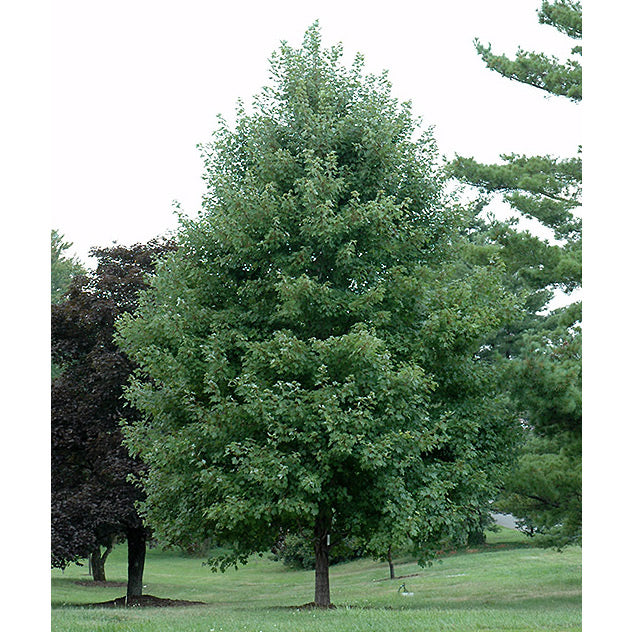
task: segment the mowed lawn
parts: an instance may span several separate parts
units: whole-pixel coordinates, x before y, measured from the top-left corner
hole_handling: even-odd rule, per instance
[[[538,630],[569,631],[581,629],[581,549],[573,548],[561,553],[529,547],[529,538],[503,527],[500,532],[488,534],[488,545],[448,554],[429,568],[422,569],[412,560],[400,560],[396,566],[397,576],[413,575],[390,581],[386,564],[365,559],[333,566],[330,572],[332,600],[338,608],[327,611],[304,610],[296,607],[313,600],[313,572],[290,570],[266,557],[255,557],[247,566],[221,574],[211,572],[201,559],[187,557],[176,551],[149,550],[146,562],[144,593],[165,598],[201,601],[206,605],[170,608],[135,608],[125,609],[88,608],[81,605],[104,601],[125,595],[125,587],[101,587],[77,584],[88,579],[87,567],[70,567],[63,573],[57,570],[52,571],[52,630],[62,632],[150,632],[248,632],[444,631],[531,631]],[[106,573],[109,581],[126,582],[126,549],[124,545],[116,548],[107,560]],[[411,596],[402,596],[397,590],[404,580]]]

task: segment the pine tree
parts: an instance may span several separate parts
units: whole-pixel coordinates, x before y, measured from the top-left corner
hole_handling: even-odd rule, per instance
[[[491,52],[491,45],[485,46],[475,39],[476,49],[488,67],[506,77],[536,87],[552,95],[562,96],[578,103],[582,98],[582,70],[580,62],[576,57],[581,55],[582,49],[580,45],[573,46],[570,52],[571,57],[562,64],[555,56],[551,57],[539,52],[530,52],[519,48],[513,61],[503,54],[497,56]],[[582,36],[582,13],[581,2],[574,0],[556,0],[552,2],[544,0],[538,13],[539,23],[552,26],[574,40],[580,40]]]
[[[506,287],[524,297],[522,317],[503,329],[490,341],[489,354],[508,358],[507,382],[526,427],[526,441],[516,467],[506,481],[498,507],[514,514],[529,532],[542,535],[541,543],[560,546],[581,541],[581,309],[579,301],[549,313],[547,306],[556,290],[568,294],[581,287],[581,222],[578,216],[581,191],[582,163],[580,155],[563,159],[550,156],[527,156],[511,154],[502,156],[502,164],[481,164],[470,158],[458,157],[452,164],[452,173],[489,196],[500,193],[519,217],[536,220],[549,236],[544,238],[518,229],[515,221],[493,221],[485,226],[479,240],[501,246],[500,257],[506,267]],[[562,65],[556,58],[519,49],[515,59],[493,54],[490,45],[485,47],[476,40],[476,49],[488,67],[504,76],[576,102],[581,101],[581,46],[576,44],[571,50],[572,58]],[[580,40],[582,33],[582,11],[580,3],[568,0],[543,3],[538,14],[540,23],[554,27],[574,40]]]

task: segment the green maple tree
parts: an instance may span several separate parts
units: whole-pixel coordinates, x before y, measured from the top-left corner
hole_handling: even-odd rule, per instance
[[[315,552],[315,605],[330,605],[328,554],[342,538],[353,537],[370,553],[385,556],[391,544],[414,543],[423,562],[440,539],[463,540],[501,474],[515,433],[497,385],[496,366],[478,360],[477,352],[489,334],[513,317],[515,299],[501,288],[503,270],[499,265],[468,263],[462,255],[469,242],[461,232],[468,213],[448,200],[433,138],[412,116],[410,104],[393,99],[387,75],[366,75],[360,55],[349,69],[341,63],[342,47],[323,48],[317,24],[312,26],[298,50],[283,44],[271,60],[272,83],[255,98],[251,111],[239,105],[234,127],[222,122],[212,143],[203,147],[208,191],[198,219],[181,221],[178,250],[160,265],[135,314],[119,320],[119,344],[141,368],[127,395],[144,417],[125,426],[126,445],[148,465],[140,480],[147,497],[141,510],[161,540],[182,545],[212,536],[225,547],[212,554],[212,566],[222,569],[272,547],[281,532],[309,537]]]

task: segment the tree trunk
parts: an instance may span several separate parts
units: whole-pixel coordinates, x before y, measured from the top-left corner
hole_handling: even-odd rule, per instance
[[[89,564],[92,575],[94,581],[106,581],[105,570],[105,557],[102,557],[101,552],[101,548],[98,544],[90,555],[89,560]]]
[[[485,534],[482,528],[478,530],[469,532],[467,538],[467,546],[473,546],[485,544],[486,540]]]
[[[89,557],[89,571],[92,576],[94,581],[106,581],[105,568],[105,563],[108,556],[112,550],[114,543],[114,536],[112,536],[108,539],[106,547],[103,553],[101,551],[101,545],[97,544],[95,548]]]
[[[387,559],[389,566],[390,578],[391,580],[395,579],[395,571],[393,562],[392,557],[392,551],[391,544],[388,549],[387,555]]]
[[[131,528],[127,530],[128,556],[128,573],[127,598],[142,596],[143,576],[146,548],[146,533],[144,528],[139,528]]]
[[[329,565],[329,535],[332,519],[329,511],[321,511],[316,520],[314,533],[315,555],[315,597],[314,602],[317,607],[326,608],[330,606]]]

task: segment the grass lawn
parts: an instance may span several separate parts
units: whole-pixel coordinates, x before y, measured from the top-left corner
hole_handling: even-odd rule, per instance
[[[247,566],[221,574],[212,573],[200,560],[172,551],[149,550],[146,561],[144,593],[165,598],[201,601],[206,605],[169,608],[133,608],[127,609],[84,608],[82,604],[106,601],[125,594],[125,587],[83,586],[76,581],[89,580],[86,567],[71,566],[64,572],[52,570],[52,630],[62,632],[172,632],[250,632],[445,631],[581,631],[581,550],[575,547],[560,553],[530,547],[528,537],[503,527],[499,533],[488,533],[488,545],[450,554],[429,568],[421,569],[413,560],[401,560],[395,564],[397,576],[414,575],[389,581],[387,565],[365,559],[333,566],[330,571],[332,601],[339,607],[329,611],[299,610],[295,607],[313,600],[313,572],[289,570],[280,563],[256,556]],[[126,548],[124,544],[113,551],[105,565],[108,581],[126,582]],[[413,595],[404,597],[397,592],[402,581]]]

